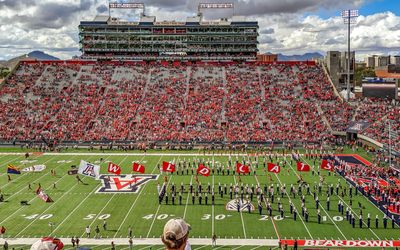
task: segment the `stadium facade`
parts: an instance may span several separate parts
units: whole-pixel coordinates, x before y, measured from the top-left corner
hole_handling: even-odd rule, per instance
[[[185,22],[169,21],[158,22],[155,17],[142,14],[139,21],[135,22],[127,21],[109,16],[97,16],[91,21],[81,21],[79,26],[80,46],[83,59],[107,59],[130,60],[183,60],[238,61],[255,61],[258,50],[258,31],[259,27],[257,21],[246,21],[244,17],[236,16],[229,18],[223,18],[217,21],[205,21],[199,12],[196,16],[187,18]]]

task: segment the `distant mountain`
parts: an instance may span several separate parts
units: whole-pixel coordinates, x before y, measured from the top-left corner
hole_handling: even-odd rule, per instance
[[[324,56],[321,54],[317,52],[313,53],[306,53],[302,55],[284,55],[280,53],[278,55],[278,61],[305,61],[315,59],[323,58]]]
[[[47,54],[42,51],[33,51],[28,54],[28,57],[37,59],[38,60],[60,60],[60,59],[51,55]]]

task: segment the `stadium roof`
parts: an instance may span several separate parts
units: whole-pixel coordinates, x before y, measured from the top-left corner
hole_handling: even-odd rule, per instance
[[[154,16],[149,16],[141,15],[139,22],[129,22],[125,20],[118,18],[103,15],[99,15],[95,17],[93,21],[82,21],[81,24],[94,24],[98,23],[107,24],[105,23],[112,24],[137,24],[142,23],[149,24],[147,23],[166,25],[183,25],[192,24],[197,23],[195,24],[210,25],[229,25],[233,23],[237,24],[252,23],[257,24],[257,22],[247,22],[245,16],[233,16],[230,18],[222,18],[218,20],[203,20],[201,16],[197,16],[187,17],[185,22],[179,22],[172,20],[157,21],[157,18]]]
[[[96,22],[106,22],[108,21],[110,17],[109,16],[105,16],[99,15],[95,17],[94,20]]]

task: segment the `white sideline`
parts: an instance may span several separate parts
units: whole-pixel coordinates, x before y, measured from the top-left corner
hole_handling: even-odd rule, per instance
[[[7,221],[13,216],[21,210],[25,208],[22,205],[21,207],[14,211],[12,214],[8,215],[8,217],[4,218],[0,223],[1,224],[2,224],[6,221]],[[34,200],[38,198],[35,196],[30,200],[28,201],[28,205],[29,204],[34,201]],[[55,182],[57,183],[62,180],[65,176],[62,177]],[[41,178],[44,176],[42,176],[35,180],[36,181]],[[57,166],[56,170],[58,168]],[[25,227],[24,231],[26,229]],[[52,159],[54,158],[53,156]],[[50,185],[49,188],[51,187]],[[62,163],[61,165],[63,165]]]
[[[240,214],[242,225],[244,236],[246,239],[247,237],[246,232],[245,225],[242,212],[241,208],[239,214],[240,212]],[[237,183],[236,178],[237,175],[233,175],[235,185],[235,187]]]
[[[55,233],[65,222],[83,203],[88,199],[93,192],[98,188],[100,184],[96,186],[95,189],[94,189],[74,208],[73,211],[68,214],[68,216],[67,216],[58,224],[56,228],[52,230],[52,234],[55,235]],[[105,160],[109,158],[108,156],[106,159],[105,157]]]
[[[102,212],[105,210],[108,205],[113,199],[116,195],[117,194],[113,194],[112,196],[102,208],[93,219],[89,225],[90,230],[91,229],[94,222],[95,223],[98,219],[100,215],[101,217]],[[128,156],[126,156],[119,162],[119,166],[120,165],[126,160]],[[87,232],[83,232],[81,236],[80,235],[81,239],[86,233]],[[87,196],[91,196],[93,194],[94,190],[93,191]],[[91,230],[92,232],[95,230]],[[99,183],[98,187],[100,185]],[[97,233],[93,234],[96,235],[96,234]]]
[[[41,155],[46,156],[50,156],[54,155],[56,156],[60,155],[73,156],[89,156],[93,155],[94,156],[143,156],[141,155],[150,156],[227,156],[234,155],[232,154],[225,153],[219,154],[212,154],[208,153],[204,154],[200,153],[179,153],[179,151],[176,153],[123,153],[125,152],[117,153],[101,153],[87,152],[83,153],[73,152],[64,152],[58,153],[50,152],[46,152]],[[0,151],[0,155],[23,155],[26,153],[13,152],[9,152],[5,153]],[[244,153],[240,153],[242,154],[234,154],[236,156],[248,156],[248,154]],[[291,156],[291,154],[285,154],[285,156]],[[34,152],[30,152],[31,155]],[[300,154],[301,156],[304,154]],[[278,154],[281,155],[283,154]]]
[[[274,247],[279,245],[279,239],[217,239],[217,246],[269,246]],[[106,239],[80,238],[80,245],[94,245],[98,246],[102,245],[106,245],[110,246],[112,241],[117,245],[129,245],[129,238],[108,238]],[[10,246],[17,245],[31,245],[42,238],[7,238],[5,239],[0,239],[0,245],[3,245],[6,239]],[[156,238],[133,238],[133,246],[142,245],[162,245],[161,239]],[[189,238],[190,245],[211,245],[211,238]],[[66,245],[71,245],[71,238],[61,238],[61,241]]]
[[[346,236],[344,234],[334,221],[329,214],[321,204],[319,205],[328,217],[332,222],[337,229],[344,238],[346,240],[347,240]],[[297,172],[294,169],[290,163],[290,166],[293,172],[298,176]],[[305,158],[301,157],[299,158],[303,158],[304,161],[309,165],[311,165]]]
[[[18,159],[19,158],[21,157],[19,156],[17,157],[16,157],[11,160],[9,160],[3,163],[2,161],[1,165],[4,166],[2,165],[6,166],[10,163]],[[25,175],[23,173],[17,176],[17,177],[13,179],[13,181],[17,180]],[[4,190],[2,189],[4,188],[12,183],[13,182],[9,182],[4,185],[0,187],[0,190]],[[5,174],[1,174],[3,175],[7,175],[7,173],[3,173]],[[51,159],[54,158],[53,156]]]
[[[127,213],[126,214],[123,220],[120,224],[120,225],[114,235],[115,238],[120,231],[126,220],[129,216],[136,203],[138,200],[144,189],[144,186],[139,192]],[[156,165],[153,169],[151,173],[152,175],[157,168],[156,166],[158,165],[162,158],[161,156]],[[140,161],[142,162],[145,157],[146,156],[143,156]]]
[[[15,197],[13,196],[17,195],[25,190],[25,189],[21,187],[18,192],[14,193],[10,196],[7,197],[7,200],[10,200],[10,198]],[[45,174],[36,179],[35,179],[33,183],[36,183],[37,181],[50,174],[50,172],[49,172]],[[54,159],[56,157],[52,157],[50,158],[46,161],[41,164],[45,164]],[[2,189],[9,184],[13,182],[8,182],[8,184],[7,184],[0,188]],[[25,173],[20,175],[21,177],[29,173]],[[56,181],[56,184],[58,181],[60,180]],[[58,167],[55,168],[58,169]],[[19,184],[18,188],[20,186]],[[34,193],[33,190],[32,193]]]
[[[148,232],[146,237],[149,237],[150,234],[154,224],[159,211],[161,207],[162,202],[162,200],[160,204],[159,204],[157,209],[154,215],[154,217],[151,224]],[[168,187],[172,178],[175,176],[171,175],[170,175],[168,179],[168,183],[167,181],[165,188],[166,192],[166,195],[168,191]],[[179,160],[179,156],[178,158],[175,162],[175,157],[172,162],[175,163],[177,163]],[[160,161],[162,157],[161,157],[159,161]]]

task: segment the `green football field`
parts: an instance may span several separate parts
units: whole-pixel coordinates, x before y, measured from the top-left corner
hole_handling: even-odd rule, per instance
[[[371,216],[371,228],[359,228],[357,218],[355,229],[338,210],[337,205],[340,199],[348,207],[350,199],[348,195],[342,197],[335,195],[331,196],[330,212],[326,206],[326,184],[319,196],[322,219],[321,225],[317,223],[317,213],[312,195],[306,195],[306,206],[311,216],[308,223],[301,215],[301,200],[286,194],[281,199],[284,211],[284,219],[278,214],[277,195],[272,206],[274,211],[272,217],[268,216],[263,202],[262,216],[258,213],[256,195],[252,200],[255,210],[250,213],[246,210],[240,212],[227,210],[227,203],[231,201],[229,194],[229,186],[240,181],[245,186],[274,184],[274,186],[286,184],[287,192],[292,183],[297,189],[298,173],[295,165],[283,167],[280,174],[267,174],[262,166],[262,157],[258,158],[257,174],[238,177],[231,172],[229,176],[216,173],[207,177],[199,176],[198,180],[202,183],[202,189],[206,190],[209,182],[217,193],[218,185],[227,185],[228,193],[222,197],[216,194],[215,204],[211,206],[211,195],[206,206],[204,198],[201,206],[196,197],[194,206],[192,202],[192,195],[187,192],[191,181],[196,188],[195,176],[185,174],[161,174],[157,166],[164,161],[178,163],[178,162],[199,160],[216,164],[227,165],[228,156],[218,153],[205,155],[201,152],[151,151],[146,154],[140,153],[106,152],[81,150],[57,154],[32,154],[24,164],[24,154],[3,153],[0,157],[1,172],[0,177],[0,189],[6,201],[0,204],[0,225],[7,229],[5,237],[12,238],[35,238],[49,235],[62,238],[75,236],[86,239],[85,227],[91,227],[91,238],[95,235],[95,227],[99,225],[101,238],[128,238],[128,227],[132,227],[134,238],[159,238],[166,222],[169,218],[182,217],[191,225],[190,239],[210,238],[214,232],[219,240],[226,239],[285,239],[383,240],[400,239],[400,228],[392,229],[389,223],[387,230],[382,227],[382,212],[361,195],[353,196],[351,209],[354,213],[359,214],[358,202],[362,203],[364,219],[369,212]],[[78,165],[81,160],[101,164],[101,174],[107,174],[107,166],[110,161],[122,167],[122,174],[131,177],[132,162],[138,162],[146,167],[146,176],[155,175],[156,179],[148,180],[134,193],[109,192],[105,193],[97,192],[103,186],[102,181],[80,175],[84,184],[78,182],[75,175],[67,175],[72,165]],[[39,173],[23,173],[19,175],[10,175],[12,180],[8,182],[7,167],[9,163],[21,168],[42,164],[46,165],[46,169]],[[169,203],[159,204],[157,193],[157,184],[163,184],[166,175]],[[170,188],[174,182],[178,191],[182,182],[185,187],[181,206],[177,197],[173,206],[171,201]],[[335,175],[328,176],[327,172],[321,171],[326,183],[348,185],[342,177]],[[319,176],[309,173],[302,173],[303,180],[310,184],[312,192],[314,184],[319,182]],[[39,184],[54,202],[46,203],[34,193]],[[299,213],[295,222],[289,211],[289,200],[293,203]],[[244,156],[233,154],[232,161],[242,162]],[[274,162],[280,162],[286,159],[290,162],[290,156],[279,156]],[[250,159],[255,167],[256,156],[245,157],[247,163]],[[379,215],[379,228],[375,228],[375,215]],[[314,159],[301,159],[305,162],[314,165]],[[239,243],[237,249],[254,249],[247,246],[241,247]],[[28,201],[28,205],[21,205],[20,201]],[[102,229],[105,220],[107,224],[107,230]],[[321,161],[315,160],[316,170]],[[51,174],[51,170],[55,170],[55,176]],[[32,190],[28,188],[30,183]]]

